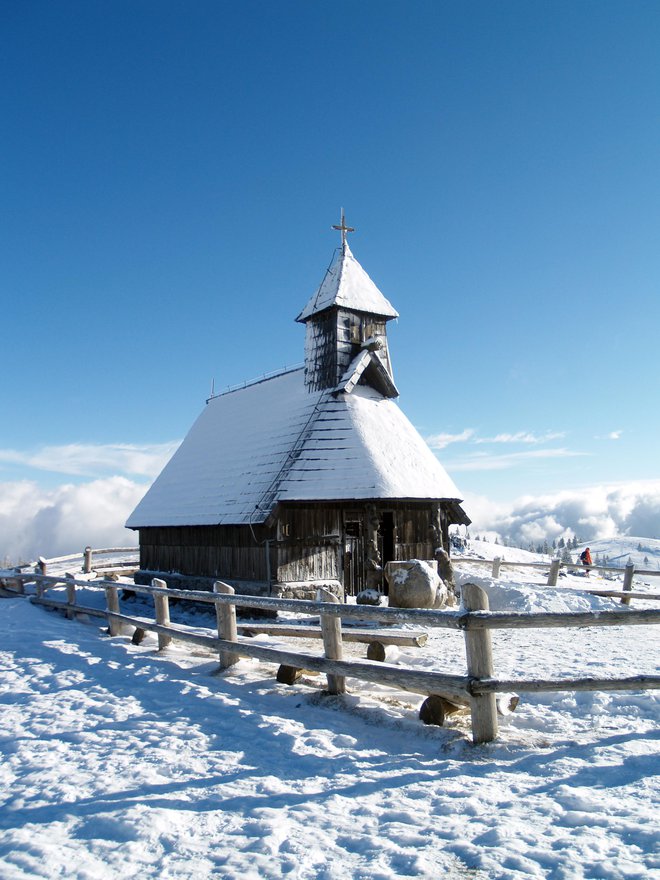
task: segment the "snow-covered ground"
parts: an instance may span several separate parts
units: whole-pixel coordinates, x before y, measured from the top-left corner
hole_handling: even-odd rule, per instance
[[[570,551],[573,561],[577,562],[582,551],[589,546],[594,563],[597,557],[609,560],[609,566],[623,568],[630,561],[639,569],[657,570],[660,577],[660,539],[618,536],[610,539],[597,539],[579,544],[576,549]],[[551,556],[543,556],[529,551],[481,540],[471,539],[464,550],[451,549],[454,558],[467,557],[478,557],[491,560],[497,557],[507,561],[536,562],[549,560]]]
[[[587,880],[660,877],[660,834],[656,823],[660,791],[660,701],[657,692],[523,694],[518,710],[502,719],[499,741],[475,748],[469,741],[469,719],[459,716],[442,728],[424,727],[416,716],[423,697],[350,680],[348,696],[324,696],[321,676],[294,687],[277,684],[273,665],[247,660],[217,676],[217,658],[202,649],[175,644],[158,654],[153,636],[134,646],[129,633],[110,639],[94,617],[71,621],[17,597],[0,599],[0,699],[2,703],[0,786],[0,877],[99,880],[114,878],[379,878],[547,878]],[[495,669],[500,677],[658,674],[658,626],[603,629],[502,631],[494,634]],[[587,595],[583,588],[613,585],[595,577],[565,576],[556,588],[544,587],[543,571],[507,568],[493,582],[488,565],[458,565],[459,579],[476,581],[487,589],[493,609],[568,610],[622,607],[611,600]],[[433,633],[425,647],[393,650],[394,661],[452,672],[465,672],[463,637],[444,629]],[[199,626],[215,626],[208,614],[174,607],[171,616]],[[102,607],[103,595],[90,587],[80,601]],[[635,583],[635,589],[660,592],[660,578]],[[364,657],[364,645],[349,649]]]

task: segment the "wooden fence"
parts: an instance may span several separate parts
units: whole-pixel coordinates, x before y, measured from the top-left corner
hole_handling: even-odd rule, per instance
[[[15,574],[11,586],[28,581],[36,582],[35,603],[63,610],[70,618],[81,612],[107,619],[110,635],[119,636],[124,625],[134,627],[136,631],[156,632],[161,651],[174,639],[198,645],[218,653],[221,670],[234,665],[240,657],[249,657],[297,670],[306,669],[327,674],[329,693],[343,694],[347,676],[429,695],[421,710],[435,699],[434,709],[440,708],[439,724],[446,713],[464,705],[470,709],[473,743],[491,742],[498,734],[496,694],[513,692],[659,689],[660,676],[640,675],[625,678],[497,679],[494,672],[490,629],[628,626],[660,624],[660,609],[626,609],[592,612],[546,613],[489,612],[487,594],[475,584],[462,585],[462,608],[456,611],[388,608],[341,604],[330,592],[320,591],[320,601],[292,600],[236,595],[233,588],[217,580],[213,593],[168,588],[163,580],[154,579],[151,586],[122,585],[110,580],[97,584],[105,590],[106,610],[82,606],[76,602],[76,586],[90,587],[89,582],[68,578]],[[465,675],[419,670],[372,660],[344,660],[342,646],[350,631],[342,627],[342,621],[352,619],[382,626],[401,623],[458,630],[464,633],[467,668]],[[245,636],[245,630],[260,631],[260,623],[239,627],[236,620],[236,606],[272,611],[288,611],[319,616],[324,656],[256,644]],[[186,626],[171,624],[168,600],[173,598],[212,604],[216,610],[217,635],[202,634]],[[155,619],[127,615],[121,612],[119,591],[124,588],[154,597]],[[46,587],[65,584],[66,602],[44,596]],[[386,628],[365,633],[364,641],[387,642]],[[276,624],[268,624],[269,633],[280,631]],[[281,635],[289,636],[284,625]],[[309,637],[312,626],[303,633]]]
[[[633,563],[628,563],[624,569],[610,566],[594,565],[588,566],[589,570],[615,572],[619,575],[623,574],[622,591],[612,590],[584,589],[588,594],[604,597],[619,598],[622,604],[629,605],[632,599],[660,600],[660,593],[633,592],[633,579],[636,575],[643,576],[660,576],[660,571],[652,570],[636,569]],[[508,561],[496,556],[492,561],[476,557],[452,557],[452,565],[469,564],[478,564],[491,566],[491,576],[495,579],[499,577],[501,568],[505,566],[513,568],[527,568],[549,570],[546,585],[551,586],[556,586],[560,569],[563,567],[582,572],[587,568],[578,563],[568,563],[555,558],[546,563],[539,563]]]
[[[80,562],[84,573],[113,571],[122,572],[126,570],[134,571],[138,566],[139,548],[135,546],[129,547],[108,548],[96,549],[86,546],[82,553],[70,554],[64,556],[47,559],[40,557],[34,562],[23,564],[13,570],[19,574],[24,574],[27,569],[33,569],[43,575],[48,574],[49,567],[56,565],[60,568],[62,563],[73,563]],[[116,562],[104,562],[101,557],[122,554],[133,556],[135,560],[130,561],[125,560]]]

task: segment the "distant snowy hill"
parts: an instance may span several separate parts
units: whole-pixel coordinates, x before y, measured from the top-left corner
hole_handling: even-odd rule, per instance
[[[589,546],[593,560],[616,567],[624,567],[630,561],[639,569],[660,570],[660,539],[653,539],[627,536],[596,540],[579,544],[577,548],[571,551],[572,558],[577,561],[582,550]],[[463,550],[452,547],[452,556],[472,556],[490,560],[499,557],[506,561],[515,562],[546,562],[550,557],[542,554],[481,540],[470,539],[467,546]]]
[[[452,546],[451,553],[452,558],[463,556],[481,558],[487,560],[492,560],[499,557],[506,561],[515,562],[545,562],[549,558],[543,555],[517,548],[482,540],[469,539],[465,548],[461,549]]]
[[[660,570],[660,540],[647,538],[633,537],[617,537],[613,538],[596,540],[579,545],[575,552],[579,555],[585,547],[589,546],[593,561],[607,559],[610,566],[625,566],[630,561],[639,569]]]

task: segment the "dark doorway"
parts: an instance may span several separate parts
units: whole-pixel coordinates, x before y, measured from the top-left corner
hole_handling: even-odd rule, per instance
[[[388,592],[388,584],[387,579],[384,575],[386,563],[395,559],[394,514],[390,511],[386,511],[382,513],[379,525],[379,547],[381,558],[381,564],[383,571],[382,584],[381,588],[386,595]]]
[[[345,522],[344,539],[344,591],[346,595],[354,596],[364,588],[364,544],[362,522],[358,520],[351,520]]]

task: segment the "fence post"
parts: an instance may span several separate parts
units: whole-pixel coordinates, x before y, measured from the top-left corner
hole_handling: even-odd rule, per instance
[[[335,615],[321,614],[320,619],[325,655],[329,659],[343,660],[343,650],[341,624],[341,619]],[[346,692],[345,677],[329,673],[327,675],[328,690],[329,694],[342,694]],[[318,588],[316,597],[317,601],[335,604],[339,604],[339,598],[332,592],[324,588]]]
[[[47,562],[45,558],[39,557],[37,565],[39,569],[39,573],[42,575],[47,575]]]
[[[465,639],[468,677],[472,679],[489,678],[494,677],[491,636],[489,629],[472,629],[466,628]],[[494,693],[470,695],[471,707],[472,735],[474,744],[489,742],[497,737],[498,729],[496,697]],[[462,598],[465,611],[489,610],[488,596],[477,584],[467,583],[462,586]]]
[[[560,558],[554,558],[551,562],[550,569],[547,581],[547,586],[556,586],[561,562]]]
[[[631,592],[633,588],[634,564],[631,562],[626,565],[625,569],[623,585],[623,591]],[[630,605],[631,597],[621,597],[621,604]]]
[[[68,578],[66,582],[66,588],[67,604],[66,617],[69,619],[73,619],[75,615],[76,593],[76,587],[72,578]]]
[[[167,596],[158,595],[154,594],[154,598],[156,623],[163,626],[170,626],[169,599]],[[158,633],[158,649],[162,650],[170,644],[171,640],[169,636]],[[157,589],[167,590],[167,582],[161,579],[155,578],[151,581],[151,586]]]
[[[110,614],[119,614],[120,610],[119,605],[118,587],[114,585],[106,585],[105,590],[107,612]],[[108,627],[110,636],[118,636],[121,632],[121,623],[111,617],[108,617]]]
[[[91,573],[92,569],[92,548],[89,546],[85,546],[83,553],[84,558],[83,567],[83,573]]]
[[[221,640],[237,642],[236,606],[233,604],[215,603],[218,635]],[[226,669],[237,663],[241,657],[231,652],[222,650],[219,653],[220,669]],[[214,582],[213,591],[218,594],[231,595],[235,594],[234,588],[219,580]]]
[[[499,578],[500,570],[501,563],[502,561],[501,557],[496,557],[493,559],[492,570],[492,578],[496,579]]]

